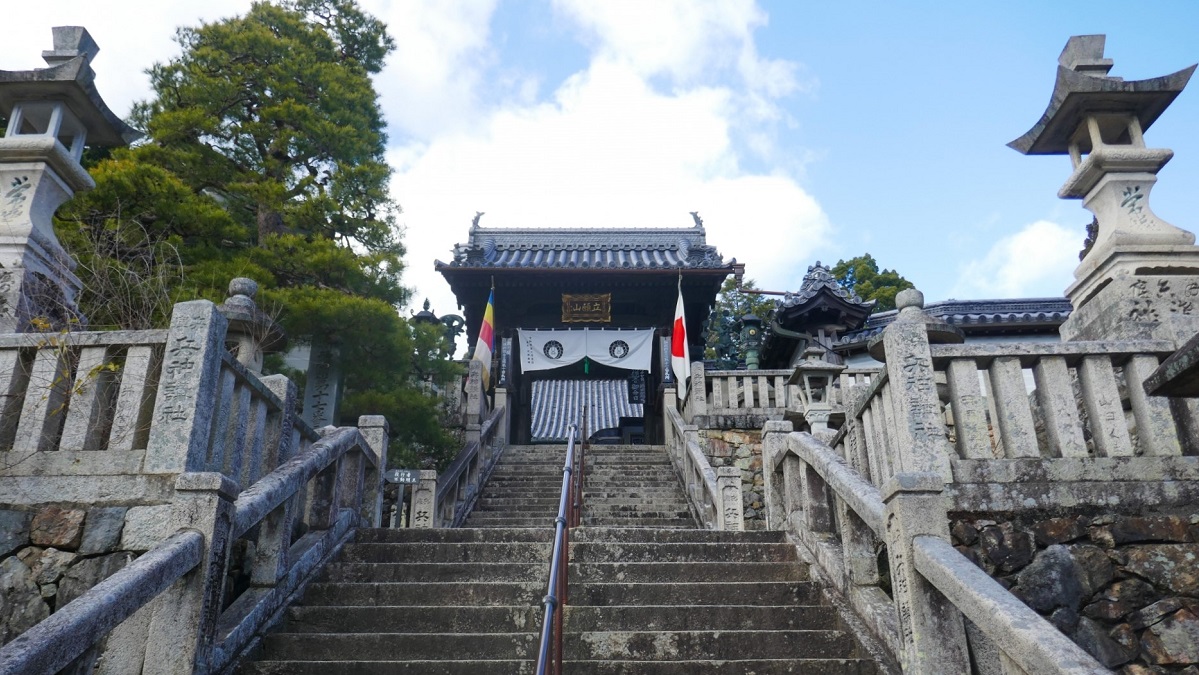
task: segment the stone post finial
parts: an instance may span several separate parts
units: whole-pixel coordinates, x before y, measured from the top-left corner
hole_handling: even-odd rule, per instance
[[[228,287],[229,297],[218,308],[230,322],[226,339],[227,347],[234,353],[239,362],[252,372],[261,373],[264,353],[281,349],[285,342],[283,332],[272,319],[259,309],[254,299],[258,291],[258,283],[251,279],[240,277],[232,279]]]
[[[923,322],[928,344],[959,344],[964,342],[964,335],[961,329],[931,316],[924,311],[924,294],[915,287],[900,291],[896,296],[896,306],[898,311],[894,321],[884,332],[892,328],[890,327]],[[869,339],[867,349],[872,358],[882,362],[887,361],[886,344],[883,333]]]
[[[42,51],[42,57],[48,65],[52,67],[83,55],[88,65],[95,58],[99,51],[99,47],[86,29],[81,26],[59,26],[52,28],[53,40],[53,50]]]

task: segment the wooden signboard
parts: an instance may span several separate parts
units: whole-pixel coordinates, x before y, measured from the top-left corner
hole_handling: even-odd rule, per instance
[[[611,323],[611,293],[605,294],[562,294],[562,322],[567,323],[590,322],[605,323]]]

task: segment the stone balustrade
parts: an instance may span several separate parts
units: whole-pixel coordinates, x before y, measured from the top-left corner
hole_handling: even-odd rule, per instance
[[[971,652],[980,672],[1025,673],[1104,673],[1108,670],[954,548],[948,541],[948,521],[944,486],[938,473],[893,475],[882,492],[844,462],[843,458],[811,434],[791,432],[789,422],[770,422],[764,432],[764,456],[770,473],[766,493],[770,529],[786,529],[810,553],[819,576],[830,582],[890,654],[901,662],[904,672],[970,672]],[[888,550],[889,573],[884,577],[877,564],[879,549]]]
[[[711,424],[718,426],[721,419],[736,419],[742,428],[756,428],[765,419],[781,419],[790,402],[796,398],[789,392],[791,386],[786,384],[792,370],[706,370],[703,362],[693,362],[692,367],[691,385],[683,405],[683,415],[686,423],[704,426]],[[754,424],[742,423],[751,418],[758,420]]]
[[[414,491],[411,522],[413,527],[460,527],[475,505],[491,473],[507,445],[507,438],[503,432],[507,411],[505,407],[497,406],[479,427],[478,438],[467,442],[465,446],[448,468],[439,475],[432,471],[422,471],[422,482]],[[420,516],[425,510],[430,515],[427,521]]]
[[[674,388],[666,388],[664,398],[666,441],[667,450],[675,470],[681,481],[695,519],[706,529],[744,531],[744,512],[741,471],[735,467],[721,467],[714,469],[700,448],[697,440],[698,426],[684,422],[682,415],[678,412],[676,395]]]

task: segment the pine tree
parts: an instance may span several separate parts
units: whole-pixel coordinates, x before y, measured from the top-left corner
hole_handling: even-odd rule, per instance
[[[100,324],[131,328],[164,325],[171,302],[202,297],[221,302],[230,278],[246,275],[260,283],[259,306],[277,316],[292,341],[323,340],[340,345],[346,375],[343,421],[368,412],[390,417],[396,451],[446,462],[452,443],[439,425],[417,424],[412,420],[436,412],[437,402],[421,394],[419,382],[435,353],[397,312],[409,296],[401,281],[403,249],[393,221],[399,209],[389,196],[383,117],[371,79],[395,45],[381,22],[360,10],[352,0],[289,0],[254,3],[245,15],[177,30],[180,56],[149,68],[154,97],[136,106],[132,120],[147,133],[143,144],[91,159],[97,189],[81,195],[59,213],[59,234],[81,264],[84,287],[115,288],[120,280],[136,279],[120,302],[95,294],[81,298],[82,310]]]

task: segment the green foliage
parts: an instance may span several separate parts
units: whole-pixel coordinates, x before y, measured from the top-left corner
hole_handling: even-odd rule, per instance
[[[60,210],[58,234],[78,260],[86,291],[79,304],[94,325],[128,328],[164,327],[173,302],[200,297],[221,303],[232,277],[247,276],[260,283],[259,306],[277,318],[293,342],[320,339],[340,344],[345,376],[344,424],[365,413],[386,415],[391,423],[395,449],[438,462],[455,447],[434,414],[439,403],[424,393],[430,381],[451,378],[456,367],[426,329],[408,324],[397,312],[409,296],[401,281],[403,251],[393,221],[400,208],[389,197],[383,118],[371,79],[395,45],[382,23],[361,11],[352,0],[284,0],[254,3],[246,14],[176,31],[182,54],[149,69],[154,97],[135,106],[133,122],[147,132],[141,145],[86,157],[97,186]]]
[[[753,280],[745,280],[739,287],[735,278],[727,278],[723,283],[710,316],[706,338],[705,358],[714,360],[719,369],[734,369],[744,356],[741,335],[741,318],[747,314],[754,314],[766,322],[776,303],[768,296],[743,292],[743,290],[758,290]]]
[[[839,260],[831,271],[843,287],[856,293],[864,300],[877,300],[875,311],[883,311],[895,308],[895,297],[899,291],[915,287],[912,283],[893,270],[887,269],[880,270],[878,263],[871,254],[867,253],[847,260]]]

